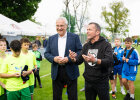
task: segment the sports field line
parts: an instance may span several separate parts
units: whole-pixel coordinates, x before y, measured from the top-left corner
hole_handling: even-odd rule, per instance
[[[51,73],[44,75],[39,78],[41,78],[51,75]]]

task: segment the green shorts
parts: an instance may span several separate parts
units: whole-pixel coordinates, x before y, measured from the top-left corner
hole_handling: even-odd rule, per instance
[[[4,94],[0,96],[0,100],[7,100],[6,97],[6,95]]]
[[[7,91],[7,100],[31,100],[31,97],[29,87],[16,91]]]
[[[34,89],[34,85],[30,85],[32,86],[29,86],[31,96],[32,94],[33,96]]]

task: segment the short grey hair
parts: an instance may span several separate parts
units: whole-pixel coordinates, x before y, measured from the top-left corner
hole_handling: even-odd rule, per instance
[[[99,24],[94,22],[90,22],[88,25],[94,24],[97,30],[101,32],[101,28]]]
[[[67,26],[68,24],[68,22],[66,18],[64,17],[60,17],[55,21],[62,20],[64,21]]]

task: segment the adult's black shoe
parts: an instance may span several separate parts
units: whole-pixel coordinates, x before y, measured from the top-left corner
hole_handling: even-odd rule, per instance
[[[134,99],[130,97],[130,99],[128,100],[135,100],[135,97]]]
[[[128,92],[124,98],[124,100],[130,100],[130,94]]]
[[[42,85],[38,85],[40,86],[41,89],[42,87]]]

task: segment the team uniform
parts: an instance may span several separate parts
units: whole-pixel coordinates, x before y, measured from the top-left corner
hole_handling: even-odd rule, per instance
[[[122,75],[122,63],[120,62],[121,56],[121,54],[123,50],[123,48],[121,48],[121,45],[119,48],[115,47],[114,50],[114,52],[117,52],[117,55],[116,56],[119,62],[118,64],[114,66],[114,75],[117,75],[117,73],[120,75]]]
[[[41,84],[41,82],[39,74],[40,66],[40,62],[42,59],[41,53],[38,51],[33,51],[33,53],[34,53],[36,57],[37,67],[37,71],[34,73],[35,77],[35,82],[34,86],[36,86],[36,77],[38,80],[38,82],[41,87],[42,87]]]
[[[18,77],[10,77],[12,78],[7,78],[6,80],[6,84],[5,84],[7,92],[7,100],[31,100],[30,92],[28,86],[29,88],[29,81],[28,81],[24,84],[23,85],[23,81],[21,77],[17,78]],[[17,57],[17,58],[11,55],[9,55],[5,60],[3,64],[2,63],[2,67],[0,73],[12,74],[17,73],[21,74],[21,72],[25,65],[27,65],[27,62],[25,58],[21,56]]]
[[[21,51],[21,54],[24,58],[28,60],[28,69],[31,70],[33,69],[36,64],[37,66],[36,62],[36,58],[33,52],[29,51],[28,52],[27,54],[23,54]],[[29,76],[29,87],[31,95],[33,94],[34,88],[34,73],[31,73]]]
[[[6,100],[6,97],[4,88],[1,86],[0,87],[0,100]],[[1,68],[3,63],[5,59],[1,58],[0,59],[0,71],[3,69]],[[6,79],[0,78],[0,82],[4,83],[5,85],[6,83]],[[6,59],[8,56],[9,55],[6,55]]]
[[[137,72],[138,70],[137,65],[138,67],[139,59],[139,55],[137,51],[135,50],[137,49],[134,49],[129,57],[129,60],[127,64],[127,62],[123,62],[122,76],[122,78],[124,78],[128,80],[135,81]],[[128,50],[126,50],[126,54],[125,58],[126,58],[130,51],[130,49]],[[124,51],[123,51],[121,55],[123,58]]]

